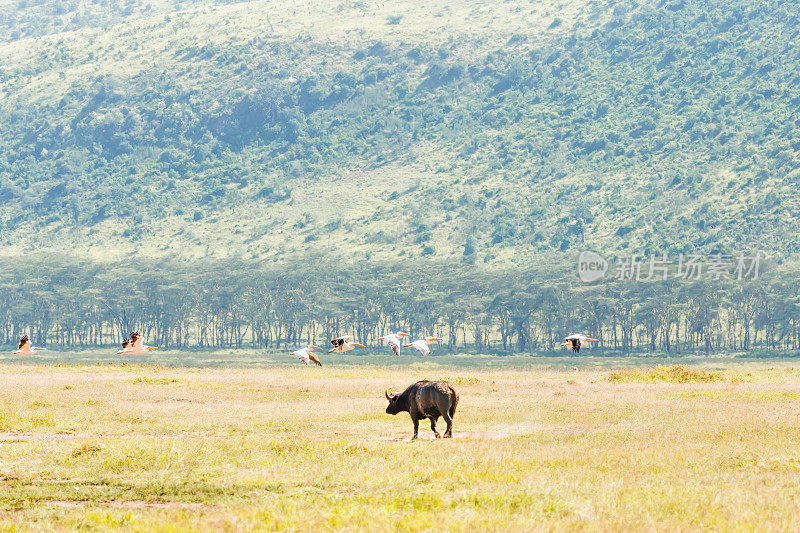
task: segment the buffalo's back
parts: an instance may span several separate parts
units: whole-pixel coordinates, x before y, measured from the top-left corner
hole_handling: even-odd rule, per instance
[[[441,381],[424,383],[420,385],[416,392],[416,404],[419,412],[427,416],[441,416],[442,412],[446,412],[454,399],[455,393],[454,389],[447,382]]]

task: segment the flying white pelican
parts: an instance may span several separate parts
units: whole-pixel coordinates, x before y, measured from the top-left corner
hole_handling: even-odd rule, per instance
[[[412,337],[408,334],[403,332],[396,332],[398,333],[393,333],[378,338],[378,340],[384,340],[388,343],[392,350],[395,355],[399,355],[400,349],[402,342],[401,337]]]
[[[574,352],[579,352],[581,346],[587,342],[597,342],[598,339],[591,338],[585,335],[581,334],[573,334],[565,337],[564,342],[559,346],[571,346]]]
[[[327,352],[330,353],[335,353],[333,352],[342,353],[351,350],[355,347],[366,347],[365,345],[356,343],[350,341],[351,336],[347,335],[341,337],[333,339],[330,341],[333,346],[333,348]]]
[[[29,339],[28,335],[23,335],[20,340],[17,351],[12,352],[12,354],[17,355],[33,355],[36,351],[40,351],[45,350],[45,348],[37,347],[33,347]]]
[[[323,366],[319,360],[316,355],[313,351],[315,349],[321,350],[323,349],[310,343],[307,347],[299,349],[290,353],[291,356],[296,356],[303,364],[308,365],[312,361],[319,366]]]
[[[404,347],[412,347],[419,351],[423,355],[428,355],[432,352],[429,347],[433,342],[438,341],[442,341],[442,338],[430,337],[425,337],[424,339],[420,339],[413,342],[409,344],[405,344]]]
[[[138,331],[130,333],[130,340],[126,349],[124,341],[123,343],[123,349],[117,353],[128,353],[138,355],[147,354],[149,351],[158,349],[159,347],[144,345],[142,335]]]

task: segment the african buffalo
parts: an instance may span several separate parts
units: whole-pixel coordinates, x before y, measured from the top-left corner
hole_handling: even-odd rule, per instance
[[[429,418],[431,422],[431,428],[437,439],[441,435],[436,431],[435,422],[441,415],[448,425],[443,438],[452,438],[452,424],[459,397],[454,388],[448,383],[444,381],[432,381],[423,380],[415,383],[399,394],[393,394],[387,389],[385,395],[389,403],[385,413],[394,415],[402,411],[409,412],[414,425],[414,432],[413,439],[417,438],[418,434],[419,420]]]

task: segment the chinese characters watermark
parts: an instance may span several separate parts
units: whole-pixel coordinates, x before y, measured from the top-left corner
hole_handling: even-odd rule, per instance
[[[667,280],[671,279],[689,281],[710,280],[714,281],[727,280],[736,280],[740,281],[757,280],[762,270],[762,257],[760,253],[753,255],[738,254],[730,255],[715,253],[706,255],[681,253],[676,257],[670,257],[665,253],[650,256],[634,254],[619,257],[614,264],[595,252],[585,251],[580,254],[578,261],[578,274],[581,281],[588,283],[604,278],[608,272],[608,277],[618,280],[642,281]]]

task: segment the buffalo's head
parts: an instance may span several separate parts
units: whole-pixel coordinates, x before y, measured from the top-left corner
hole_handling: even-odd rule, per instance
[[[389,402],[385,413],[395,415],[402,411],[399,400],[400,394],[391,392],[391,389],[387,389],[385,393],[386,398]]]

